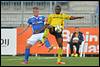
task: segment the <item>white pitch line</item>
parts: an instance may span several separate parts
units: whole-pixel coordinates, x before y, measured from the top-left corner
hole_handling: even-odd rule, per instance
[[[57,57],[45,57],[33,58],[35,57],[32,58],[31,56],[30,60],[37,59],[55,59]],[[12,59],[8,58],[9,59],[5,58],[2,58],[2,60],[23,60],[23,58],[16,58]]]

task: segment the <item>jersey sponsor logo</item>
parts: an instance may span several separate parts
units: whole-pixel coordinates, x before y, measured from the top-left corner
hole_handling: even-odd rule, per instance
[[[52,17],[54,18],[58,18],[63,19],[63,17]]]

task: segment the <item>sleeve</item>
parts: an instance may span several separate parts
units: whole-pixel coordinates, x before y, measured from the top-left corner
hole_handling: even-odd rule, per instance
[[[32,19],[30,17],[27,22],[27,23],[31,25],[32,23]]]
[[[46,17],[44,16],[42,16],[42,21],[43,19],[44,24],[46,24]]]
[[[43,16],[43,19],[45,19],[45,16]]]
[[[41,16],[43,17],[43,21],[45,22],[45,16]]]
[[[84,34],[82,34],[82,35],[83,37],[83,42],[85,38]]]
[[[70,20],[71,16],[72,15],[64,14],[64,19]]]
[[[81,34],[81,39],[80,40],[81,42],[85,40],[84,39],[83,33],[79,33]]]
[[[50,24],[51,22],[51,18],[52,20],[51,15],[49,15],[47,19],[47,24]]]
[[[44,16],[43,17],[43,22],[46,23],[45,19],[47,18]]]

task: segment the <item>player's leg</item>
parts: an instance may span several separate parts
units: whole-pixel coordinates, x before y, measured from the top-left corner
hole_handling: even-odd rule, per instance
[[[56,32],[54,27],[49,29],[51,34],[54,35],[58,44],[59,48],[57,51],[58,55],[57,60],[57,64],[63,64],[65,63],[61,62],[61,60],[63,49],[63,44],[62,46],[63,40],[62,33],[58,33]]]
[[[41,34],[40,37],[41,35],[40,40],[42,40],[42,44],[43,42],[48,49],[49,49],[48,52],[50,52],[53,48],[53,46],[51,46],[49,41],[47,37],[47,36],[49,32],[48,28],[44,33],[45,34]]]
[[[79,50],[80,44],[78,43],[75,44],[76,48],[76,52],[75,57],[79,56]]]
[[[49,30],[50,29],[46,28],[43,35],[42,40],[42,42],[43,44],[48,35],[49,31]]]
[[[70,53],[72,57],[74,56],[73,45],[73,43],[71,42],[69,42],[70,46]]]
[[[25,51],[25,55],[23,64],[27,64],[29,59],[30,53],[30,49],[32,46],[33,45],[38,41],[38,36],[36,35],[32,35],[27,41],[27,43]]]
[[[44,31],[44,34],[40,36],[43,38],[41,39],[40,40],[41,45],[39,47],[43,46],[47,37],[48,33],[49,33],[49,29],[47,27]]]
[[[45,46],[49,49],[48,52],[50,52],[53,48],[53,46],[51,46],[49,41],[46,37],[45,42]]]
[[[25,49],[25,53],[24,62],[22,63],[27,64],[28,62],[28,61],[30,53],[30,48],[33,46],[31,44],[27,44]]]
[[[56,38],[59,48],[63,49],[63,44],[62,46],[63,40],[63,38],[61,36],[60,38]]]
[[[61,58],[62,58],[63,48],[62,42],[62,38],[57,38],[57,42],[59,47],[58,51],[58,55],[57,60],[58,63],[62,61]]]
[[[62,45],[63,41],[63,38],[61,34],[62,33],[58,34],[57,33],[56,38],[59,48],[58,51],[57,64],[64,64],[66,63],[62,62],[62,58],[63,48],[63,43]]]

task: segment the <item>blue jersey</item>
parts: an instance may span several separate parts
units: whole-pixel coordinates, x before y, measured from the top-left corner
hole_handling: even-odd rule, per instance
[[[29,18],[27,23],[31,25],[32,25],[33,34],[34,32],[35,31],[39,31],[44,25],[44,23],[45,17],[40,15],[37,17],[33,16]],[[41,32],[41,33],[45,31],[44,30],[42,31]]]

